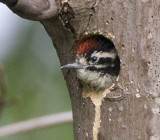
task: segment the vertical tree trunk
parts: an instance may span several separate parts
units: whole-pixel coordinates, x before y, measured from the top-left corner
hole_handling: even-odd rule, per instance
[[[160,49],[159,45],[160,43],[160,27],[159,23],[160,19],[160,12],[159,8],[160,4],[159,0],[109,0],[99,0],[95,1],[85,0],[78,1],[74,0],[62,1],[56,4],[58,14],[53,15],[53,17],[46,17],[49,19],[40,18],[35,16],[35,19],[41,21],[52,40],[55,48],[56,48],[58,56],[62,65],[69,63],[74,61],[77,44],[78,40],[86,34],[89,34],[97,32],[111,38],[117,50],[121,60],[121,69],[118,82],[115,88],[107,94],[102,93],[98,94],[92,93],[85,97],[83,88],[76,77],[76,74],[74,70],[65,70],[63,72],[70,94],[73,113],[74,127],[75,140],[151,140],[155,139],[156,140],[160,139],[160,70],[159,72],[160,67],[159,63]],[[15,7],[9,7],[15,12],[16,12],[23,17],[34,19],[34,16],[24,15],[28,12],[18,13]],[[118,100],[110,100],[121,94],[125,95],[125,98]]]

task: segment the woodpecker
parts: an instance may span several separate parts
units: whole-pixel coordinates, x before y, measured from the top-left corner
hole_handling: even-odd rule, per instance
[[[85,84],[92,88],[94,88],[97,90],[102,90],[110,87],[116,80],[120,70],[120,60],[114,45],[111,40],[101,35],[93,35],[81,40],[81,41],[78,46],[76,54],[76,59],[74,63],[68,64],[61,67],[62,69],[67,68],[73,68],[77,70],[77,76],[83,84]]]

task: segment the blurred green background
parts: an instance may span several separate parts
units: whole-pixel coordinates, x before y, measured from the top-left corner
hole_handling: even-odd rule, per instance
[[[39,22],[33,22],[25,20],[17,29],[17,31],[14,35],[14,37],[9,44],[11,45],[9,51],[1,58],[0,63],[4,67],[8,90],[7,93],[7,100],[16,99],[15,103],[11,103],[3,109],[2,113],[0,117],[0,126],[11,124],[17,122],[47,115],[71,110],[71,106],[68,91],[63,77],[60,68],[59,60],[58,60],[55,49],[53,48],[51,40],[43,27]],[[65,124],[24,133],[5,137],[6,138],[0,138],[0,140],[38,140],[73,140],[73,128],[72,123],[67,123],[69,124]],[[3,38],[3,33],[0,31],[0,37]]]

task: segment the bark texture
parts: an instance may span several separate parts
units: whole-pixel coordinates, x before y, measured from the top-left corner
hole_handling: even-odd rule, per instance
[[[75,140],[160,140],[160,70],[159,72],[160,67],[159,63],[160,59],[160,46],[159,48],[160,40],[159,38],[160,34],[160,0],[103,0],[72,0],[66,1],[57,1],[56,4],[58,10],[58,14],[54,14],[52,18],[44,19],[41,21],[52,40],[55,48],[56,48],[58,56],[62,65],[69,63],[74,61],[77,44],[79,39],[88,33],[93,33],[99,31],[103,34],[111,37],[114,44],[118,51],[121,61],[121,69],[116,88],[111,91],[111,93],[102,100],[102,104],[100,104],[100,109],[99,116],[100,128],[95,126],[96,105],[91,98],[83,98],[82,93],[83,88],[78,80],[77,80],[75,71],[71,70],[64,70],[63,72],[70,94],[73,113]],[[121,100],[109,100],[120,94],[124,94],[125,98]],[[94,137],[94,129],[98,129],[98,135]],[[23,16],[28,18],[30,16]]]

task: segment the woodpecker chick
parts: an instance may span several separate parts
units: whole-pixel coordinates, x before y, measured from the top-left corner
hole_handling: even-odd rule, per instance
[[[108,39],[101,35],[95,35],[84,39],[81,41],[77,49],[77,54],[76,58],[75,63],[65,65],[60,68],[73,68],[77,69],[77,75],[78,79],[80,79],[82,83],[87,85],[91,87],[91,88],[95,88],[97,90],[105,89],[110,87],[116,80],[120,70],[120,60],[118,56],[117,52],[113,43]]]

